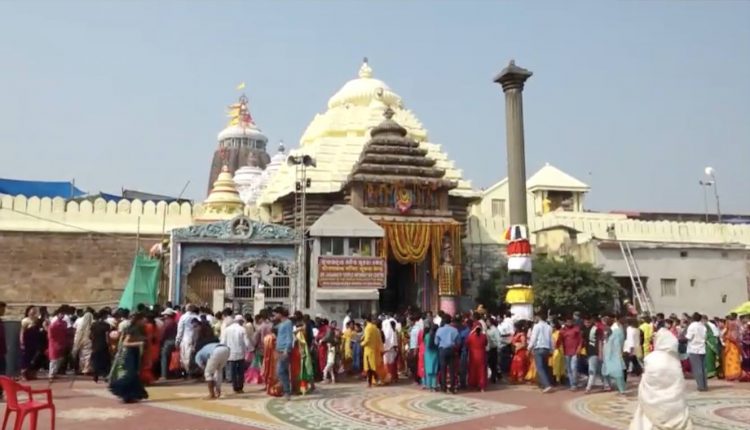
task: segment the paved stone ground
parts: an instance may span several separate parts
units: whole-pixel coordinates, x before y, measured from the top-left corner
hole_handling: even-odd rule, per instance
[[[203,384],[174,383],[149,387],[150,401],[134,405],[123,405],[109,395],[104,385],[78,379],[73,386],[63,380],[53,385],[57,414],[57,430],[116,430],[134,428],[141,430],[233,430],[246,429],[269,430],[388,430],[454,429],[458,427],[474,430],[598,430],[627,428],[635,403],[635,389],[627,398],[606,392],[588,395],[563,390],[543,395],[533,386],[497,386],[484,393],[469,393],[450,395],[428,393],[406,384],[368,389],[361,383],[321,385],[317,393],[287,401],[266,396],[259,387],[251,386],[244,395],[229,395],[217,401],[202,401],[205,391]],[[730,384],[713,381],[709,393],[696,393],[688,380],[690,405],[696,429],[723,430],[747,429],[750,421],[750,384]],[[48,415],[41,413],[39,429],[49,429]],[[47,383],[35,382],[34,387],[44,388]]]

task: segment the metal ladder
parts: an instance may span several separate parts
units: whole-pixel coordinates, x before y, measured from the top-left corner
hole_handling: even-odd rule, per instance
[[[654,312],[654,307],[647,290],[641,280],[641,275],[631,249],[629,243],[624,241],[618,241],[622,255],[626,263],[636,302],[641,311],[648,312],[651,316]]]

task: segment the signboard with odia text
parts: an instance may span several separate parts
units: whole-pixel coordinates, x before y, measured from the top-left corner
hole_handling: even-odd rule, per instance
[[[386,272],[384,259],[376,257],[356,257],[334,256],[320,256],[318,262],[318,286],[322,288],[348,287],[351,288],[383,288],[385,284]]]

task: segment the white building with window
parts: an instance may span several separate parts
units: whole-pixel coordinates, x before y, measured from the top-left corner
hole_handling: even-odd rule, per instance
[[[378,308],[379,290],[385,286],[385,260],[376,254],[377,242],[385,236],[384,229],[350,205],[332,205],[310,228],[309,232],[311,244],[310,251],[310,282],[302,296],[306,298],[301,307],[311,310],[311,314],[322,314],[333,320],[342,321],[347,310],[351,310],[355,318],[376,312]],[[327,269],[333,266],[341,270],[337,273]]]
[[[534,252],[551,256],[570,255],[580,261],[590,262],[612,273],[622,287],[622,297],[635,301],[631,274],[634,264],[656,312],[670,313],[699,312],[721,317],[738,305],[750,299],[750,225],[708,222],[682,221],[709,218],[700,214],[644,213],[608,213],[585,211],[583,198],[590,189],[588,185],[548,163],[527,180],[528,223]],[[468,236],[464,242],[468,254],[467,273],[474,289],[495,270],[502,270],[506,244],[503,233],[509,225],[507,180],[503,179],[482,192],[482,200],[472,207],[468,225]],[[632,259],[626,257],[620,244],[630,247]]]

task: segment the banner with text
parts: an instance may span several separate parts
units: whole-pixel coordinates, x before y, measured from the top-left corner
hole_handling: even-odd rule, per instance
[[[384,259],[376,257],[352,257],[330,256],[320,256],[318,263],[318,286],[322,288],[335,287],[376,288],[383,288],[385,285],[385,280],[386,272]]]

